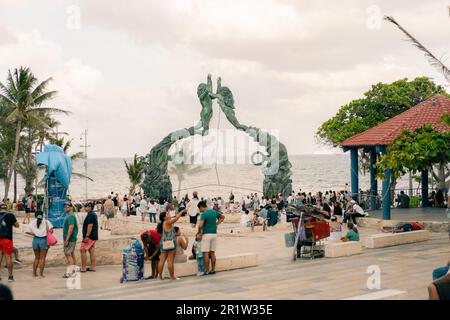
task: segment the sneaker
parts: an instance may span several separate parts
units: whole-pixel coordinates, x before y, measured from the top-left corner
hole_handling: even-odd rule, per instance
[[[8,282],[14,282],[14,277],[13,276],[9,276],[8,278]]]
[[[205,272],[200,276],[208,276],[210,274],[206,272]]]
[[[211,271],[210,273],[209,271],[209,275],[213,275],[217,273],[215,271]]]
[[[14,263],[21,265],[22,265],[23,262],[19,259],[16,258],[14,261]]]
[[[197,276],[201,276],[205,273],[200,272],[199,273],[198,271]]]

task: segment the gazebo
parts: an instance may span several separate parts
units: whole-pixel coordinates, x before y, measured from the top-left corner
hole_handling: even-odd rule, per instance
[[[351,181],[351,190],[353,199],[358,196],[359,190],[358,149],[363,149],[365,153],[370,153],[370,178],[371,210],[376,208],[376,196],[378,192],[378,186],[374,168],[378,154],[386,154],[388,145],[392,143],[404,130],[412,131],[427,124],[432,125],[434,129],[441,132],[449,130],[447,126],[440,121],[443,115],[450,113],[450,98],[442,95],[438,94],[409,109],[398,115],[364,132],[351,137],[342,142],[340,145],[344,152],[350,151]],[[386,170],[382,186],[382,207],[384,220],[390,220],[391,216],[391,196],[390,183],[391,175],[390,170]],[[428,193],[428,171],[421,172],[422,198],[422,207],[429,206]]]

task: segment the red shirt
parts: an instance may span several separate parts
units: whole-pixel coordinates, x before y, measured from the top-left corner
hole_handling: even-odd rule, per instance
[[[152,241],[153,242],[155,246],[159,246],[161,239],[161,235],[155,230],[149,230],[142,232],[140,236],[142,241],[143,237],[144,236],[142,235],[147,234],[151,237]]]
[[[411,224],[413,228],[414,231],[418,230],[422,230],[424,229],[423,225],[420,224],[415,222],[412,222]]]

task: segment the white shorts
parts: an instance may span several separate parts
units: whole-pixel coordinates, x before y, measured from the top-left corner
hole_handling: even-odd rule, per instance
[[[201,246],[202,252],[208,252],[212,251],[214,252],[216,251],[217,239],[217,234],[204,234],[202,237]]]

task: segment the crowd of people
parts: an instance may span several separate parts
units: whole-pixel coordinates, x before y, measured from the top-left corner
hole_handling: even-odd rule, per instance
[[[50,221],[45,218],[42,210],[36,210],[35,215],[36,219],[27,224],[26,234],[32,237],[31,245],[34,253],[34,260],[32,269],[34,277],[45,277],[44,272],[47,254],[49,247],[53,246],[58,242],[53,235],[53,226]],[[98,228],[97,215],[94,211],[95,205],[89,202],[84,205],[84,209],[87,214],[83,222],[82,229],[82,240],[80,252],[81,256],[81,272],[95,272],[95,243],[98,239]],[[8,271],[8,282],[14,282],[13,270],[14,266],[12,257],[15,251],[13,240],[13,228],[19,228],[19,223],[16,217],[12,212],[8,211],[6,203],[0,201],[0,266],[3,266],[3,259],[5,258]],[[64,205],[64,209],[66,214],[63,226],[63,251],[67,261],[67,265],[72,268],[72,271],[64,274],[63,277],[68,278],[77,271],[75,270],[76,264],[75,251],[78,238],[78,222],[73,212],[73,204],[68,200]],[[86,268],[87,260],[87,252],[89,252],[90,258],[90,268]]]
[[[152,262],[152,278],[162,277],[162,269],[167,260],[170,277],[174,279],[173,266],[177,251],[187,250],[188,240],[175,224],[181,216],[187,215],[192,228],[199,228],[192,247],[192,258],[199,261],[199,274],[215,274],[215,256],[217,227],[216,222],[222,222],[226,213],[242,211],[241,225],[253,228],[258,225],[262,225],[264,230],[273,228],[280,220],[286,219],[286,210],[289,205],[314,205],[331,215],[342,215],[342,208],[351,203],[350,208],[344,215],[344,222],[351,219],[356,226],[356,217],[365,215],[363,211],[349,196],[347,191],[341,192],[326,191],[325,193],[292,193],[285,200],[281,194],[272,197],[258,196],[257,192],[243,197],[240,202],[236,201],[235,196],[232,191],[226,203],[222,197],[206,198],[199,197],[197,192],[193,192],[191,199],[187,194],[179,200],[175,197],[169,202],[161,198],[156,200],[136,192],[133,197],[127,195],[120,197],[118,193],[111,192],[105,200],[92,201],[82,204],[68,201],[63,205],[66,214],[63,226],[63,249],[69,270],[62,277],[69,278],[75,271],[76,262],[75,251],[78,239],[78,223],[81,219],[74,213],[83,211],[87,214],[82,220],[82,238],[80,250],[81,262],[80,272],[96,272],[95,244],[99,236],[99,230],[111,230],[110,220],[120,215],[125,218],[134,215],[140,216],[143,222],[147,217],[152,224],[159,222],[155,230],[145,231],[141,236],[146,252],[146,259]],[[34,252],[33,277],[44,277],[45,263],[49,247],[53,245],[49,239],[53,237],[53,226],[44,216],[43,212],[37,207],[32,195],[22,202],[25,217],[22,223],[27,225],[26,234],[32,237],[32,247]],[[0,264],[5,256],[8,272],[8,281],[14,281],[12,255],[17,252],[13,244],[13,227],[19,228],[19,223],[13,213],[14,208],[9,201],[1,203],[0,208],[2,215],[2,234],[0,234]],[[91,266],[87,267],[87,257],[89,253]],[[168,246],[169,241],[174,241],[174,247]],[[31,213],[35,219],[31,220]]]
[[[68,270],[62,277],[67,278],[72,277],[76,271],[85,272],[96,272],[96,259],[95,246],[99,236],[99,230],[111,230],[111,219],[118,217],[127,218],[134,215],[157,225],[152,229],[143,231],[140,236],[145,252],[145,260],[151,264],[151,274],[147,279],[163,279],[163,271],[166,264],[171,279],[176,280],[174,267],[177,262],[183,262],[184,251],[189,248],[189,240],[177,224],[182,216],[188,216],[190,226],[197,229],[191,248],[192,255],[188,258],[196,260],[199,276],[213,275],[216,271],[217,226],[224,221],[226,215],[230,213],[241,213],[241,225],[253,229],[260,224],[264,230],[270,229],[281,222],[287,222],[287,217],[292,206],[314,206],[329,222],[331,240],[350,241],[359,241],[358,218],[368,216],[364,209],[351,195],[346,184],[345,190],[336,191],[330,190],[315,193],[298,191],[292,191],[286,198],[279,194],[270,197],[253,193],[243,196],[238,202],[232,190],[226,202],[222,197],[204,198],[193,192],[191,197],[187,194],[178,200],[175,196],[170,202],[162,198],[156,199],[137,193],[120,197],[118,193],[111,192],[104,200],[90,201],[83,204],[66,201],[64,208],[66,214],[63,226],[63,252],[67,262]],[[8,273],[8,281],[14,281],[12,256],[19,253],[13,243],[13,228],[19,228],[19,222],[12,212],[19,209],[25,212],[22,223],[27,225],[26,233],[32,238],[31,244],[34,252],[34,260],[32,271],[34,277],[44,277],[45,263],[49,248],[55,244],[53,233],[53,225],[47,220],[31,195],[21,201],[19,206],[8,201],[0,203],[0,267],[5,257]],[[75,255],[78,239],[80,217],[75,214],[83,210],[86,214],[82,221],[82,234],[80,247],[81,267],[77,267],[77,260]],[[404,232],[418,230],[424,226],[408,223],[391,232]],[[445,285],[436,280],[429,288],[430,296],[436,296],[436,290],[444,290]],[[400,193],[398,199],[400,205],[405,205],[407,201],[405,193]],[[439,205],[440,198],[435,194],[433,205]],[[347,233],[342,233],[344,224],[347,228]],[[89,253],[90,265],[86,266]]]
[[[147,230],[141,233],[141,239],[144,246],[145,254],[145,260],[151,262],[152,275],[146,279],[156,279],[163,280],[163,275],[164,265],[167,263],[170,279],[176,280],[174,269],[174,265],[177,261],[177,257],[182,257],[184,250],[187,250],[189,241],[176,224],[183,215],[189,215],[189,221],[192,227],[197,228],[197,232],[195,236],[195,240],[192,246],[192,254],[191,258],[196,260],[198,265],[198,276],[215,275],[217,239],[217,226],[222,223],[225,218],[223,213],[208,206],[207,202],[203,200],[199,200],[197,192],[193,192],[193,199],[188,201],[186,197],[179,204],[176,199],[170,203],[161,201],[157,212],[159,212],[159,221],[155,229]],[[146,205],[142,202],[141,206]]]

